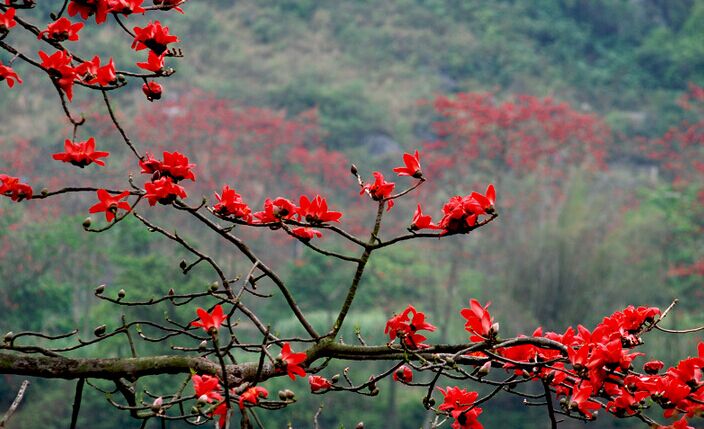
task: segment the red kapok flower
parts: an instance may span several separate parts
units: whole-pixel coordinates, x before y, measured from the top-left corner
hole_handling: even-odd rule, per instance
[[[148,48],[157,56],[161,56],[168,48],[168,44],[180,42],[177,36],[169,34],[169,31],[168,27],[162,27],[160,21],[156,21],[152,22],[149,22],[144,28],[134,27],[135,38],[132,44],[132,48],[138,51]]]
[[[152,182],[145,183],[144,187],[146,192],[145,196],[151,206],[155,206],[157,202],[163,204],[169,204],[176,200],[177,197],[186,198],[187,196],[184,188],[174,183],[171,177],[162,177],[162,178]]]
[[[430,215],[424,215],[422,212],[421,206],[422,205],[418,204],[412,220],[411,224],[409,228],[412,231],[417,231],[423,229],[440,229],[440,227],[432,222],[432,219]]]
[[[260,386],[249,387],[245,392],[243,392],[239,399],[239,405],[240,409],[244,409],[246,404],[252,405],[256,405],[260,397],[266,398],[268,395],[268,391],[264,388]]]
[[[227,405],[223,402],[214,409],[209,417],[218,417],[218,427],[221,429],[225,427],[227,423],[229,411]]]
[[[304,227],[298,227],[290,231],[292,234],[307,243],[307,242],[316,237],[321,238],[323,234],[318,230],[312,228]]]
[[[414,349],[427,347],[427,345],[421,343],[426,340],[426,337],[416,332],[423,330],[433,331],[437,328],[425,321],[425,314],[416,310],[411,304],[400,315],[396,315],[387,321],[384,333],[389,335],[391,342],[397,337],[401,338],[405,345],[410,348]],[[409,315],[414,314],[409,322]]]
[[[5,32],[16,25],[14,18],[17,11],[13,8],[9,8],[4,14],[0,12],[0,34]]]
[[[68,19],[63,17],[49,24],[46,29],[41,31],[36,38],[41,39],[45,34],[47,39],[58,42],[69,41],[78,41],[79,39],[78,32],[83,28],[84,24],[79,22],[74,24]]]
[[[241,195],[236,192],[234,188],[230,188],[228,185],[224,185],[222,191],[222,195],[215,193],[218,203],[213,206],[214,213],[223,216],[233,216],[246,222],[251,222],[252,218],[251,210],[247,204],[242,199]]]
[[[483,341],[496,334],[492,328],[493,320],[487,310],[490,304],[488,304],[484,307],[475,299],[470,299],[470,308],[465,308],[461,310],[461,314],[467,321],[464,328],[473,335],[470,338],[471,341]]]
[[[302,195],[299,200],[299,205],[297,212],[299,218],[309,223],[316,224],[321,224],[325,222],[339,222],[339,220],[342,216],[342,212],[328,211],[327,201],[319,195],[317,195],[310,201],[307,196]]]
[[[486,214],[490,214],[494,212],[494,207],[496,196],[495,189],[492,183],[487,188],[485,196],[476,192],[472,192],[471,197],[477,201],[482,208]]]
[[[95,15],[96,24],[101,24],[107,20],[108,6],[107,0],[71,0],[68,6],[67,11],[70,16],[74,16],[79,13],[83,19],[88,19],[90,16]]]
[[[162,95],[163,89],[162,85],[154,81],[150,81],[142,85],[142,90],[149,102],[161,99]]]
[[[194,388],[196,398],[205,402],[222,401],[224,397],[220,394],[221,388],[218,378],[207,374],[202,376],[193,374],[191,378]]]
[[[657,374],[660,370],[664,368],[664,364],[662,361],[656,360],[652,360],[654,361],[649,361],[644,364],[643,367],[644,372],[651,375]]]
[[[143,62],[135,63],[138,67],[156,74],[161,74],[161,73],[165,66],[164,63],[165,54],[158,55],[153,52],[155,51],[150,51],[149,53],[147,62]]]
[[[282,366],[288,374],[291,379],[295,381],[295,374],[301,377],[305,377],[306,373],[304,369],[299,365],[304,362],[307,356],[305,352],[293,353],[289,343],[285,342],[282,347],[280,358],[282,363]]]
[[[72,99],[72,93],[76,71],[71,65],[72,58],[65,51],[57,51],[50,55],[47,54],[40,50],[38,54],[42,60],[41,66],[45,69],[56,84],[66,95],[70,102]]]
[[[8,197],[12,200],[18,202],[24,199],[31,199],[33,192],[31,186],[20,182],[19,178],[10,176],[4,174],[0,174],[0,194]]]
[[[4,65],[0,63],[0,82],[6,80],[8,87],[13,88],[16,79],[19,84],[23,83],[21,79],[17,74],[11,67]]]
[[[418,179],[422,178],[423,176],[420,165],[419,158],[419,153],[416,149],[414,156],[404,152],[403,159],[405,166],[403,167],[397,167],[392,170],[400,176],[409,176]]]
[[[577,410],[590,420],[592,417],[591,410],[596,410],[601,408],[601,405],[595,402],[589,400],[592,393],[592,385],[587,382],[583,382],[579,387],[575,386],[573,389],[573,393],[570,401],[569,402],[569,408],[573,410]]]
[[[452,197],[442,208],[444,215],[438,225],[447,233],[467,233],[471,231],[476,223],[477,219],[480,214],[484,214],[484,207],[475,199],[470,195],[465,197],[457,196]]]
[[[96,84],[102,86],[108,86],[116,83],[117,77],[113,59],[111,57],[107,65],[102,66],[100,65],[101,61],[99,57],[95,56],[92,60],[84,62],[75,68],[76,73],[88,84]]]
[[[268,197],[264,203],[264,210],[253,214],[253,216],[258,219],[258,223],[272,223],[279,222],[283,219],[289,219],[295,215],[297,211],[296,206],[289,200],[282,197],[278,197],[272,201]]]
[[[364,185],[360,193],[360,195],[366,192],[370,195],[371,198],[377,201],[381,201],[389,197],[395,186],[395,183],[385,181],[384,176],[379,172],[373,172],[375,179],[374,183],[368,183]],[[393,200],[388,200],[387,210],[390,210],[394,204]]]
[[[130,191],[124,191],[118,195],[112,196],[104,189],[97,190],[97,195],[100,201],[89,209],[89,213],[105,212],[107,222],[111,222],[115,217],[117,210],[122,209],[129,212],[131,208],[128,202],[120,200],[130,195]]]
[[[329,389],[333,384],[327,379],[321,376],[311,375],[309,377],[309,381],[311,392],[316,392]]]
[[[101,158],[109,156],[109,152],[99,151],[95,151],[95,139],[91,136],[87,141],[83,142],[72,143],[70,140],[66,139],[64,145],[65,149],[65,153],[57,153],[52,155],[53,159],[70,163],[81,168],[82,168],[94,162],[100,166],[104,166],[106,164],[98,158]]]
[[[129,15],[135,13],[144,13],[145,9],[141,7],[144,0],[108,0],[109,12],[114,13],[119,13],[125,15]]]
[[[146,159],[138,161],[142,169],[141,174],[152,174],[152,182],[163,177],[168,177],[172,179],[174,183],[187,179],[195,181],[195,175],[192,170],[195,166],[195,164],[190,163],[188,157],[177,151],[169,152],[164,151],[163,154],[163,161],[154,158],[148,153],[146,153]]]
[[[400,366],[393,374],[393,378],[395,381],[399,381],[404,383],[408,383],[412,381],[413,377],[413,373],[411,369],[405,365]]]
[[[197,314],[201,320],[192,321],[190,326],[197,327],[202,327],[207,332],[211,334],[218,331],[223,322],[227,319],[220,304],[218,304],[213,309],[211,313],[208,312],[202,308],[197,308]]]

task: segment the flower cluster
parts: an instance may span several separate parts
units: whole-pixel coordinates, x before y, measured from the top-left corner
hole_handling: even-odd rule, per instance
[[[10,198],[14,201],[18,202],[24,199],[31,199],[33,192],[31,186],[25,183],[21,183],[19,178],[10,176],[5,174],[0,174],[0,194],[4,195]]]
[[[215,193],[218,203],[213,206],[213,212],[220,216],[226,217],[231,216],[248,223],[252,221],[252,217],[251,210],[248,205],[244,202],[240,194],[238,194],[234,188],[230,188],[228,185],[224,185],[221,194]]]
[[[389,335],[390,341],[394,341],[397,337],[400,338],[404,345],[411,349],[425,348],[429,347],[422,342],[428,339],[417,331],[426,330],[430,332],[435,331],[436,327],[425,321],[425,314],[416,310],[411,304],[399,315],[396,315],[387,321],[384,333]]]
[[[170,204],[178,197],[186,199],[187,195],[184,188],[176,183],[182,180],[187,180],[195,181],[195,175],[193,171],[195,164],[190,163],[188,157],[176,151],[170,152],[163,152],[163,160],[158,160],[147,153],[144,158],[139,161],[139,164],[142,169],[141,174],[151,174],[151,182],[147,182],[144,187],[146,192],[145,196],[151,206],[156,205],[157,202],[163,204]]]

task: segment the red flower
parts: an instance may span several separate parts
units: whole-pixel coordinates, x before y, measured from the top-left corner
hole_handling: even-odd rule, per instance
[[[144,13],[145,9],[140,6],[144,0],[108,0],[109,12],[114,13],[119,13],[125,15],[129,15],[135,13]]]
[[[217,332],[221,325],[227,318],[224,314],[222,307],[219,303],[213,309],[211,313],[209,313],[202,308],[197,308],[197,314],[201,320],[192,321],[191,326],[196,327],[202,327],[206,332],[211,333]]]
[[[151,51],[149,53],[147,62],[136,63],[137,66],[148,71],[150,71],[156,74],[160,74],[165,66],[164,63],[164,54],[158,55]]]
[[[0,12],[0,33],[8,32],[8,30],[16,25],[14,18],[17,11],[13,8],[8,8],[4,14]]]
[[[52,155],[53,159],[63,161],[82,168],[94,162],[100,166],[104,166],[106,164],[98,158],[101,158],[109,156],[109,152],[95,151],[95,139],[92,137],[84,142],[73,143],[66,138],[64,146],[65,148],[65,153],[57,153]]]
[[[360,195],[367,191],[371,198],[377,201],[382,201],[390,196],[395,186],[395,184],[391,182],[386,182],[381,172],[374,172],[375,182],[365,184],[361,190]],[[393,200],[388,200],[387,210],[390,210],[394,204]]]
[[[573,393],[570,401],[569,402],[569,408],[573,410],[577,410],[589,419],[592,418],[591,410],[596,410],[601,408],[601,405],[595,402],[589,400],[592,393],[592,385],[587,382],[583,382],[578,388],[576,385],[573,389]]]
[[[411,224],[409,228],[412,231],[417,231],[423,229],[440,229],[440,227],[432,222],[431,216],[422,214],[421,204],[418,204],[412,220]]]
[[[419,158],[419,152],[416,150],[414,155],[404,153],[403,158],[404,164],[405,162],[405,167],[397,167],[392,170],[400,176],[410,176],[414,178],[419,179],[423,177],[420,165]]]
[[[149,182],[144,185],[146,192],[145,196],[148,200],[149,204],[153,207],[157,202],[163,204],[169,204],[176,200],[177,197],[186,198],[187,196],[184,188],[174,183],[171,177],[163,177],[153,182]]]
[[[161,8],[162,10],[166,10],[173,9],[183,14],[183,10],[177,6],[185,1],[186,0],[153,0],[154,5]]]
[[[306,242],[307,242],[316,237],[320,238],[322,237],[322,233],[316,229],[304,227],[299,227],[292,230],[291,233],[295,236]]]
[[[150,101],[157,100],[161,99],[163,90],[162,86],[158,83],[154,81],[150,81],[142,85],[142,90],[149,102]]]
[[[272,201],[268,197],[265,201],[263,211],[254,213],[253,216],[258,219],[258,223],[267,223],[280,222],[281,219],[289,219],[295,215],[297,211],[296,206],[289,200],[283,197],[279,197]]]
[[[495,189],[492,183],[487,188],[485,196],[476,192],[472,192],[471,197],[476,200],[483,209],[484,213],[489,214],[494,213],[494,207],[496,196]]]
[[[652,360],[654,361],[649,361],[644,364],[643,367],[644,372],[651,375],[657,374],[664,367],[664,363],[662,361],[656,360]]]
[[[71,65],[72,58],[63,51],[57,51],[50,56],[42,51],[39,51],[39,55],[42,60],[41,66],[47,71],[52,79],[60,89],[64,91],[69,101],[72,101],[72,93],[76,71]]]
[[[204,402],[223,401],[223,396],[218,392],[222,391],[218,378],[210,375],[203,375],[201,376],[193,374],[191,378],[194,388],[196,398]]]
[[[304,369],[299,365],[304,362],[307,356],[305,352],[297,353],[293,353],[289,343],[285,342],[283,345],[280,357],[282,363],[283,369],[285,369],[291,379],[295,381],[295,374],[301,377],[305,377],[306,373]]]
[[[447,233],[467,233],[471,231],[476,222],[479,215],[484,213],[484,209],[478,201],[470,195],[465,197],[455,196],[450,199],[443,207],[444,217],[439,221],[439,226]]]
[[[401,314],[393,317],[386,322],[385,333],[389,335],[391,341],[394,341],[396,337],[400,337],[406,346],[413,349],[428,347],[421,343],[426,340],[426,337],[416,332],[423,330],[433,331],[437,328],[430,323],[425,322],[425,314],[416,310],[411,304]],[[409,322],[409,315],[414,315]]]
[[[4,195],[10,198],[14,201],[18,202],[24,199],[31,199],[32,195],[32,188],[28,185],[19,181],[19,178],[10,176],[4,174],[0,174],[0,182],[2,182],[0,186],[0,194]]]
[[[299,200],[299,205],[297,212],[299,219],[302,219],[309,223],[316,224],[321,224],[325,222],[339,222],[339,220],[342,216],[342,212],[328,211],[327,201],[318,194],[311,202],[306,195],[302,195]]]
[[[97,25],[105,22],[107,18],[108,8],[107,0],[70,0],[67,11],[70,16],[74,16],[79,13],[83,19],[87,19],[91,16],[95,14],[95,18]]]
[[[248,223],[252,221],[251,209],[243,202],[241,195],[227,185],[224,185],[222,191],[222,195],[215,193],[218,203],[213,206],[213,211],[217,214],[223,216],[233,216]]]
[[[245,407],[245,404],[256,405],[258,402],[258,398],[262,397],[266,398],[268,396],[268,392],[265,388],[258,386],[253,387],[249,388],[240,396],[239,401],[239,406],[242,411]]]
[[[105,212],[107,222],[112,222],[115,217],[117,210],[122,209],[129,212],[131,208],[128,202],[120,200],[130,195],[130,191],[125,191],[116,196],[112,196],[104,189],[97,190],[97,195],[100,202],[92,206],[89,210],[90,213]]]
[[[665,426],[657,426],[657,429],[696,429],[692,426],[689,426],[687,421],[685,417],[682,417],[681,419],[673,423],[673,425]]]
[[[163,161],[154,158],[148,153],[146,153],[146,160],[139,160],[139,164],[142,169],[141,173],[146,174],[152,174],[152,181],[165,177],[171,178],[175,182],[187,179],[195,181],[195,175],[192,170],[195,166],[195,164],[190,163],[188,157],[177,151],[173,152],[163,152]]]
[[[227,423],[229,411],[227,404],[222,403],[216,407],[212,412],[210,416],[213,417],[218,416],[218,427],[221,429],[225,427]]]
[[[79,39],[78,32],[83,28],[84,24],[79,22],[79,23],[72,24],[70,20],[62,16],[60,19],[49,24],[46,29],[42,31],[38,34],[37,38],[40,39],[46,34],[47,39],[58,42],[69,41],[78,41]]]
[[[0,82],[6,80],[8,87],[13,88],[16,79],[19,84],[23,83],[21,79],[17,74],[11,67],[4,65],[0,63]]]
[[[311,392],[317,392],[321,390],[326,390],[332,387],[332,383],[324,377],[313,375],[309,376],[309,381]]]
[[[412,381],[413,377],[413,373],[411,369],[405,365],[400,366],[393,374],[393,378],[395,381],[399,381],[404,383],[408,383]]]
[[[96,55],[91,61],[87,61],[83,63],[75,68],[76,73],[88,84],[96,84],[101,86],[105,86],[115,84],[117,80],[117,77],[114,63],[112,57],[105,66],[100,66],[101,59]]]
[[[160,21],[153,22],[149,22],[144,28],[134,27],[135,38],[132,44],[132,48],[138,51],[148,48],[157,56],[161,56],[168,48],[168,44],[180,42],[177,36],[169,34],[169,30],[168,27],[162,27]]]
[[[457,411],[464,411],[470,408],[474,403],[478,397],[478,393],[461,389],[458,387],[448,387],[444,390],[438,387],[438,390],[443,394],[444,398],[443,404],[439,405],[437,410],[450,412]]]
[[[492,328],[493,320],[487,310],[490,304],[488,304],[484,307],[475,299],[470,299],[470,308],[465,308],[461,310],[461,314],[467,321],[464,329],[473,334],[470,338],[471,341],[484,341],[497,333]]]

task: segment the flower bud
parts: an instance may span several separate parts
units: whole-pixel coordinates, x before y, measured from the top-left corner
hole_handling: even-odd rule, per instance
[[[86,217],[82,223],[83,228],[86,229],[90,228],[92,221],[91,217]]]
[[[202,352],[206,351],[207,347],[207,343],[208,344],[206,340],[203,340],[199,345],[198,350],[200,352]]]
[[[11,343],[14,337],[14,333],[11,331],[10,331],[6,333],[4,337],[4,343],[8,344]]]
[[[498,322],[497,322],[493,324],[492,325],[490,329],[489,334],[491,337],[495,337],[498,335],[500,326]]]
[[[201,406],[208,403],[209,399],[207,394],[202,394],[197,400],[197,404],[200,404]]]
[[[99,337],[104,335],[106,331],[106,325],[100,325],[96,327],[93,332],[95,336]]]
[[[42,188],[40,192],[41,195],[44,196],[48,195],[49,191],[47,188]]]
[[[285,401],[287,398],[286,392],[283,390],[279,390],[278,392],[278,396],[280,400]]]
[[[175,295],[175,292],[173,288],[170,288],[168,292],[168,295],[171,296]]]
[[[121,299],[125,297],[126,295],[126,291],[124,289],[120,289],[118,292],[118,299]]]
[[[424,398],[423,401],[423,405],[424,405],[426,409],[428,409],[434,406],[436,402],[434,398],[430,397],[431,398]]]
[[[489,374],[492,365],[491,361],[488,361],[482,365],[478,370],[476,376],[477,374],[477,377],[481,378]]]
[[[100,295],[104,292],[106,285],[104,284],[102,284],[97,287],[96,287],[94,291],[95,295]]]
[[[356,176],[358,174],[358,170],[356,166],[357,165],[351,164],[350,170],[352,174]]]
[[[340,375],[338,374],[336,374],[331,377],[331,383],[335,384],[336,383],[339,381]]]
[[[364,429],[364,423],[360,421],[355,427],[355,429]]]
[[[210,291],[214,292],[218,290],[219,286],[219,283],[216,281],[215,281],[211,283],[209,287]]]
[[[375,388],[371,390],[370,395],[371,396],[377,396],[380,392],[380,391],[377,387],[373,387]]]
[[[161,410],[163,403],[163,398],[161,397],[157,397],[153,402],[151,406],[151,409],[153,412],[158,414]]]
[[[282,392],[285,394],[286,399],[291,400],[295,399],[295,394],[292,390],[288,389],[286,389]]]
[[[181,270],[185,270],[187,267],[187,262],[185,260],[181,260],[179,264],[179,266]]]

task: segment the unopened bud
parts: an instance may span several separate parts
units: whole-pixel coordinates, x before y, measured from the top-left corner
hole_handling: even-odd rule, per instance
[[[436,403],[434,398],[430,397],[431,398],[424,398],[423,401],[424,406],[428,409],[434,406],[435,404]]]
[[[97,287],[96,287],[94,291],[95,295],[100,295],[104,292],[106,285],[104,284],[102,284]]]
[[[371,389],[370,396],[377,396],[380,392],[380,391],[376,386],[372,391]]]
[[[126,80],[125,76],[122,74],[117,74],[117,80],[122,83],[123,82],[127,81]]]
[[[99,325],[99,326],[95,328],[93,332],[95,336],[97,336],[99,337],[104,335],[106,331],[106,325]]]
[[[219,283],[216,281],[215,281],[211,283],[209,287],[210,291],[214,292],[218,290],[219,286]]]
[[[163,404],[163,398],[161,397],[157,397],[153,402],[151,406],[151,410],[156,413],[159,413]]]
[[[187,266],[187,262],[185,260],[181,260],[179,264],[179,267],[183,270],[185,270]]]
[[[204,352],[207,348],[207,344],[208,344],[206,340],[204,340],[199,344],[198,351],[200,352]]]
[[[171,296],[175,295],[175,292],[173,288],[170,288],[168,292],[168,295]]]
[[[356,176],[358,174],[358,170],[356,166],[357,165],[351,164],[350,170],[352,174]]]
[[[287,399],[286,392],[283,390],[279,390],[278,392],[278,396],[280,400],[285,401]]]
[[[208,395],[204,394],[197,399],[197,403],[202,405],[208,403],[209,401],[209,399]]]
[[[49,191],[47,188],[42,188],[40,192],[42,196],[44,196],[48,195]]]
[[[292,390],[288,389],[286,389],[282,392],[285,394],[286,399],[291,400],[295,399],[295,394]]]
[[[14,337],[14,333],[11,331],[10,331],[6,333],[4,337],[4,343],[8,343],[7,344],[11,343]]]
[[[86,217],[82,223],[83,228],[86,229],[90,228],[92,221],[91,217]]]
[[[498,335],[500,326],[498,322],[497,322],[493,324],[492,325],[489,332],[490,336],[492,336],[494,337]]]
[[[481,378],[489,374],[492,365],[491,361],[488,361],[482,365],[478,370],[476,376],[477,374],[477,377]]]
[[[124,289],[120,289],[118,292],[118,299],[121,299],[125,297],[126,295],[126,291]]]
[[[363,422],[359,422],[355,427],[355,429],[364,429],[364,424]]]
[[[199,412],[199,407],[197,406],[193,406],[191,410],[193,414],[198,414]]]
[[[338,382],[340,377],[340,374],[336,374],[331,377],[331,382],[334,384]]]

